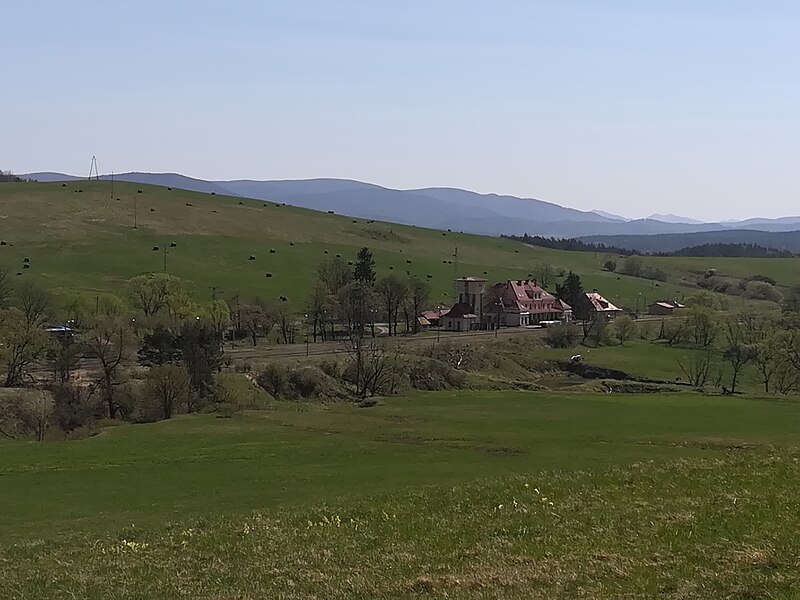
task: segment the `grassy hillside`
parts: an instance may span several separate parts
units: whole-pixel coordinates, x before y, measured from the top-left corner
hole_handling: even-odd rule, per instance
[[[46,598],[74,595],[85,598],[444,597],[457,598],[783,597],[797,584],[798,471],[798,402],[674,394],[648,396],[462,392],[415,395],[388,400],[378,407],[276,405],[272,411],[218,419],[211,416],[183,417],[159,424],[112,428],[89,440],[64,444],[0,443],[0,574],[11,597]]]
[[[27,183],[0,185],[0,238],[9,243],[0,247],[0,265],[22,278],[33,278],[60,292],[120,291],[124,281],[140,273],[162,270],[163,255],[152,248],[177,243],[169,250],[168,271],[192,282],[196,299],[208,298],[214,285],[226,298],[238,293],[245,298],[287,296],[300,306],[312,284],[318,262],[339,253],[350,261],[361,246],[369,246],[374,252],[379,273],[407,273],[431,280],[434,290],[432,303],[451,301],[453,275],[484,275],[493,282],[509,278],[527,278],[533,264],[543,261],[580,272],[587,288],[599,287],[610,299],[633,309],[638,301],[692,293],[691,289],[665,283],[660,284],[601,271],[605,256],[526,247],[514,241],[360,220],[258,201],[117,182],[112,196],[109,182]],[[727,271],[779,274],[778,281],[787,282],[800,274],[796,261],[773,260],[765,261],[665,259],[677,268],[698,271],[714,265],[723,274]],[[458,272],[451,263],[457,246],[459,261]],[[22,258],[30,257],[31,269],[22,270]],[[135,210],[139,228],[133,228]]]

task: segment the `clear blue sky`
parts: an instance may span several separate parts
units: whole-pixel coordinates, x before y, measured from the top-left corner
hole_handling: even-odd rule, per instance
[[[10,0],[4,3],[0,49],[5,73],[0,88],[4,124],[0,130],[0,167],[22,173],[44,169],[86,174],[93,153],[102,171],[173,171],[203,178],[261,178],[347,177],[400,188],[439,185],[535,197],[583,209],[600,208],[634,217],[664,211],[710,219],[797,214],[800,165],[800,2],[789,0],[536,0],[521,1],[409,0],[398,2],[340,0],[242,1],[179,0],[75,1]]]

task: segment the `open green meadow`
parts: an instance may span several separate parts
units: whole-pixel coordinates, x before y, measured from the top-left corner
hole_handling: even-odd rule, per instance
[[[155,424],[115,427],[77,443],[0,443],[0,597],[17,598],[378,598],[401,597],[617,598],[624,597],[713,598],[792,598],[799,584],[797,529],[800,525],[799,404],[796,400],[704,396],[697,394],[624,395],[514,392],[423,393],[390,399],[366,410],[350,404],[316,405],[277,403],[269,411],[240,414],[226,420],[197,414]]]
[[[167,271],[192,283],[195,299],[210,299],[212,286],[224,297],[266,298],[288,297],[300,309],[313,283],[318,263],[337,254],[352,261],[360,247],[368,245],[374,253],[379,274],[395,273],[429,279],[433,287],[432,303],[452,303],[452,279],[457,275],[486,276],[491,282],[529,277],[536,263],[543,262],[580,273],[587,289],[598,288],[610,299],[629,309],[642,308],[648,301],[691,294],[697,290],[674,283],[660,283],[602,271],[606,255],[535,248],[508,240],[361,220],[270,203],[118,182],[111,196],[111,182],[82,182],[9,184],[0,185],[0,238],[9,244],[0,248],[0,265],[20,279],[33,278],[64,296],[72,293],[123,292],[124,282],[137,274],[163,270],[163,247],[168,247]],[[674,280],[714,267],[722,274],[761,274],[774,276],[780,285],[788,286],[800,276],[800,262],[792,259],[670,259],[651,259],[673,271]],[[22,269],[24,257],[30,258],[30,269]],[[454,263],[458,247],[458,269]]]

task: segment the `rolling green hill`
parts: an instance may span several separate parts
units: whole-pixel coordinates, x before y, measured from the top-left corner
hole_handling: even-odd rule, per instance
[[[800,262],[790,259],[707,259],[667,258],[651,259],[674,271],[673,283],[658,283],[602,271],[605,255],[533,248],[508,240],[361,220],[266,202],[151,186],[116,182],[113,194],[110,181],[81,181],[66,183],[9,183],[0,185],[0,238],[8,243],[0,247],[0,265],[9,270],[15,279],[33,278],[62,295],[73,292],[94,293],[104,291],[121,293],[124,282],[135,275],[163,269],[163,247],[168,246],[167,271],[192,282],[196,299],[210,298],[212,285],[224,298],[236,295],[274,299],[282,295],[301,306],[313,282],[318,263],[337,254],[352,261],[361,246],[372,248],[380,275],[391,271],[429,279],[433,287],[432,304],[451,302],[452,280],[456,275],[484,275],[491,281],[528,278],[534,264],[542,261],[581,273],[586,289],[597,288],[622,306],[634,308],[638,302],[693,293],[693,289],[678,283],[682,276],[714,267],[721,273],[773,275],[782,286],[798,281]],[[30,269],[22,269],[25,257],[30,259]],[[452,263],[458,247],[458,268]]]

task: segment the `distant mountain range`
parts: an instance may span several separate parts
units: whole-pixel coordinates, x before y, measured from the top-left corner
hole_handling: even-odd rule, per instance
[[[321,211],[331,211],[356,217],[490,235],[520,235],[525,234],[564,237],[580,237],[604,235],[625,236],[692,233],[749,229],[780,232],[800,229],[800,217],[787,217],[779,219],[752,219],[740,222],[706,223],[673,215],[654,215],[646,219],[630,219],[602,211],[582,211],[535,199],[493,194],[483,194],[455,188],[428,188],[401,190],[345,179],[271,180],[264,181],[252,180],[209,181],[172,173],[152,173],[130,172],[113,176],[117,180],[280,202]],[[42,182],[71,181],[85,178],[50,172],[39,172],[22,176]]]

